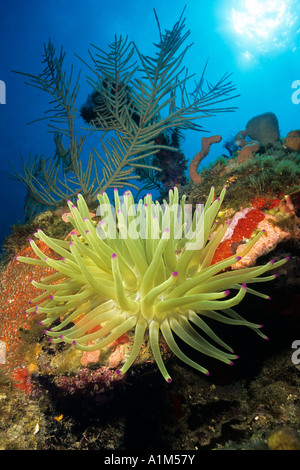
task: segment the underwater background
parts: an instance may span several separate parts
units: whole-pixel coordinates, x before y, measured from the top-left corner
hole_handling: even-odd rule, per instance
[[[300,449],[300,306],[300,3],[296,0],[193,0],[69,1],[12,0],[0,4],[0,188],[1,246],[0,301],[0,449],[160,450],[263,449]],[[122,279],[118,256],[107,249],[99,261],[96,243],[90,243],[97,221],[95,199],[86,207],[81,197],[77,198],[78,210],[70,202],[38,214],[28,203],[28,193],[17,177],[37,154],[57,162],[61,156],[48,126],[49,95],[24,83],[42,72],[43,44],[53,44],[58,55],[62,47],[65,53],[64,67],[76,77],[80,70],[75,122],[77,136],[87,136],[81,160],[84,169],[88,165],[89,151],[94,147],[99,149],[99,132],[92,132],[81,114],[83,106],[91,104],[92,87],[87,81],[93,56],[89,54],[93,44],[107,53],[116,35],[134,42],[143,56],[154,56],[162,38],[168,43],[181,20],[190,34],[181,48],[188,47],[182,64],[194,77],[187,81],[189,97],[225,78],[229,91],[216,107],[225,107],[224,112],[213,112],[196,121],[202,130],[184,129],[173,136],[177,153],[159,153],[163,173],[150,189],[154,198],[166,198],[167,191],[173,200],[185,193],[189,204],[206,203],[211,233],[196,265],[188,264],[180,272],[167,266],[164,275],[170,270],[171,276],[160,284],[149,268],[161,261],[155,250],[127,256],[128,266],[145,262],[148,275],[136,276],[138,283]],[[176,354],[168,342],[172,333],[162,334],[161,324],[139,338],[141,349],[129,361],[136,330],[135,316],[139,318],[140,287],[154,309],[165,300],[152,291],[172,293],[173,283],[196,282],[199,273],[197,288],[208,298],[208,304],[197,304],[194,309],[210,312],[204,322],[231,347],[218,342],[202,320],[202,315],[192,317],[207,339],[203,353],[183,336],[176,319],[178,304],[184,309],[190,293],[187,288],[168,311],[170,327],[183,352]],[[104,310],[104,320],[94,324],[93,315],[106,299],[113,299],[105,292],[107,279],[115,285],[110,291],[120,299],[120,318],[132,308],[130,328],[118,320],[122,334],[109,341],[115,326],[103,341],[105,345],[99,352],[99,342],[116,311]],[[181,247],[161,254],[161,259],[179,263],[185,248]],[[152,201],[142,179],[132,191],[133,196],[145,196],[145,206]],[[216,285],[216,293],[208,290],[205,281],[200,286],[201,270],[207,269]],[[61,328],[58,320],[69,315],[76,303],[79,313],[69,329],[66,321]],[[53,281],[37,300],[40,278],[47,274]],[[216,299],[228,307],[203,308]],[[93,337],[86,350],[80,348],[86,334]],[[110,201],[119,199],[111,186],[107,191]],[[93,308],[86,308],[83,300],[87,291]],[[214,221],[218,223],[217,238],[211,237]],[[267,282],[261,290],[262,275],[268,272]],[[162,136],[155,135],[155,144],[164,144]],[[104,79],[100,85],[104,97],[107,87]],[[129,102],[128,106],[131,122],[135,115]],[[67,273],[66,286],[58,268]],[[35,215],[30,221],[24,219],[24,208],[28,215]],[[209,343],[221,345],[227,352],[217,349]],[[85,318],[93,323],[86,332]],[[179,361],[190,353],[191,361]],[[108,126],[110,115],[104,105]],[[237,313],[229,308],[238,304]],[[218,316],[213,308],[225,314]]]
[[[285,136],[290,130],[299,128],[299,105],[292,103],[292,95],[298,89],[292,88],[293,81],[299,80],[300,45],[299,34],[300,23],[299,16],[300,6],[296,0],[276,1],[238,1],[230,0],[210,1],[159,1],[133,0],[126,2],[117,0],[113,3],[100,0],[78,1],[70,2],[66,0],[49,2],[12,0],[11,2],[1,2],[0,80],[6,84],[6,104],[0,106],[0,122],[1,136],[0,159],[1,225],[0,244],[10,232],[11,225],[22,220],[26,191],[22,184],[8,178],[8,174],[12,172],[11,163],[20,172],[22,168],[22,156],[27,162],[30,155],[41,154],[51,157],[55,151],[52,134],[48,133],[45,120],[27,126],[30,121],[43,117],[48,107],[48,97],[38,90],[24,84],[25,78],[11,70],[37,75],[42,69],[41,61],[44,43],[51,39],[58,52],[62,45],[66,53],[66,66],[73,64],[75,73],[81,69],[80,86],[77,102],[78,108],[86,102],[91,88],[86,82],[87,68],[74,54],[87,61],[91,43],[105,50],[116,34],[129,37],[145,55],[153,53],[153,42],[158,41],[158,30],[153,11],[155,7],[163,30],[170,28],[178,19],[185,5],[186,29],[192,31],[187,43],[194,43],[185,57],[185,63],[190,73],[195,73],[198,80],[208,58],[206,78],[213,83],[227,72],[232,73],[231,80],[236,86],[236,93],[241,96],[228,102],[230,106],[236,106],[237,110],[232,113],[223,113],[197,121],[207,133],[189,131],[185,132],[182,148],[188,162],[200,149],[202,136],[219,134],[223,137],[222,142],[213,146],[209,155],[201,165],[205,166],[222,154],[229,155],[224,146],[226,139],[231,139],[254,116],[267,112],[274,112],[278,119],[281,136]],[[76,121],[78,129],[86,124],[78,114]]]

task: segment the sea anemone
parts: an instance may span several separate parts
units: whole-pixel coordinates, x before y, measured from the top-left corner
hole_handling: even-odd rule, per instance
[[[208,370],[187,357],[179,347],[173,333],[197,351],[229,364],[237,357],[230,346],[223,342],[204,321],[205,316],[226,324],[247,326],[264,338],[260,325],[245,320],[231,308],[241,302],[247,291],[264,299],[269,297],[250,288],[245,284],[272,280],[277,275],[261,276],[268,271],[282,265],[287,260],[271,261],[265,265],[230,271],[231,266],[246,255],[262,234],[258,233],[246,246],[238,257],[234,255],[213,264],[214,253],[225,235],[227,228],[226,224],[217,228],[215,221],[226,191],[225,187],[217,199],[212,187],[205,206],[197,207],[192,214],[184,196],[179,202],[178,189],[169,192],[169,201],[162,204],[153,201],[150,193],[136,205],[130,191],[126,191],[122,197],[114,190],[115,203],[113,207],[106,193],[98,195],[101,220],[98,224],[92,220],[83,196],[78,195],[77,206],[68,201],[71,214],[68,219],[75,229],[71,234],[71,241],[50,238],[40,229],[34,235],[57,253],[59,259],[54,259],[44,254],[34,241],[29,241],[38,258],[17,257],[19,261],[54,268],[55,273],[36,282],[32,280],[33,285],[43,290],[42,294],[31,301],[38,304],[27,311],[45,313],[47,317],[39,323],[48,329],[43,330],[53,343],[66,342],[83,351],[98,350],[108,345],[128,331],[134,329],[134,339],[131,351],[123,366],[117,373],[125,373],[138,356],[148,330],[151,349],[158,368],[167,382],[172,382],[160,353],[159,340],[160,332],[173,353],[190,366],[208,375]],[[205,333],[206,339],[201,335],[201,331]]]

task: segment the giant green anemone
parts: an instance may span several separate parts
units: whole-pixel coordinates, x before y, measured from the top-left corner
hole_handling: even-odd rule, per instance
[[[37,259],[18,257],[18,261],[56,269],[56,273],[37,281],[31,282],[44,292],[31,302],[38,304],[27,311],[46,313],[46,318],[41,322],[50,341],[71,343],[81,351],[98,350],[108,345],[125,333],[134,329],[134,339],[131,351],[119,373],[125,373],[137,358],[148,330],[150,345],[155,361],[165,380],[172,381],[160,354],[159,337],[161,333],[172,352],[185,363],[206,374],[210,374],[206,369],[189,358],[179,347],[173,333],[190,346],[200,352],[229,364],[237,357],[230,346],[223,342],[204,321],[205,317],[227,324],[247,326],[264,338],[260,325],[245,320],[232,308],[241,302],[247,292],[264,298],[268,296],[249,288],[248,284],[272,280],[276,275],[262,276],[266,272],[283,264],[286,260],[271,262],[261,266],[230,270],[231,266],[248,253],[262,233],[258,233],[245,247],[239,257],[232,256],[212,265],[213,255],[226,233],[227,226],[216,227],[215,221],[225,194],[225,188],[217,199],[212,188],[202,211],[198,206],[192,216],[183,196],[180,202],[177,188],[169,192],[169,201],[162,204],[153,201],[150,193],[136,205],[130,190],[119,197],[118,190],[114,192],[115,206],[111,205],[106,193],[98,195],[102,220],[97,224],[92,220],[83,196],[78,196],[77,207],[68,201],[71,214],[67,218],[76,230],[71,233],[72,241],[53,239],[38,229],[34,236],[46,244],[58,255],[59,259],[52,259],[44,254],[34,241],[30,240],[31,247],[37,255]]]

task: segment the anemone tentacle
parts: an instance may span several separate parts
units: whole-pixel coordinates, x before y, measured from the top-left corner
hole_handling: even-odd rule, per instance
[[[246,255],[263,233],[258,233],[245,247],[238,257],[234,255],[212,265],[213,257],[227,230],[227,225],[216,228],[216,219],[226,192],[225,187],[217,199],[212,187],[204,208],[197,207],[192,216],[188,212],[184,197],[179,201],[178,189],[169,192],[169,201],[162,204],[153,201],[150,193],[136,205],[130,191],[126,191],[121,199],[116,189],[114,193],[115,206],[111,205],[106,193],[98,196],[102,218],[98,225],[91,219],[87,205],[83,197],[78,194],[77,207],[68,200],[71,215],[68,219],[74,229],[71,233],[71,242],[49,238],[42,230],[36,230],[35,237],[48,245],[62,259],[53,259],[45,255],[34,241],[29,241],[37,258],[17,257],[20,262],[53,267],[57,272],[37,282],[32,280],[33,285],[44,291],[31,302],[38,304],[27,310],[46,314],[46,318],[41,322],[49,339],[53,343],[66,342],[83,351],[94,351],[105,347],[125,333],[133,329],[135,333],[132,349],[125,363],[118,373],[125,373],[138,357],[147,331],[154,358],[161,373],[168,383],[171,379],[162,358],[159,346],[159,337],[161,333],[169,347],[178,358],[199,371],[210,374],[205,368],[188,358],[178,346],[174,334],[199,352],[229,364],[237,358],[230,346],[223,342],[204,321],[205,317],[234,326],[246,326],[265,339],[260,325],[242,318],[233,308],[241,302],[247,293],[269,299],[266,295],[246,286],[251,283],[271,281],[276,275],[263,275],[285,263],[286,259],[276,262],[272,261],[262,266],[230,270],[231,266]],[[60,317],[60,323],[50,327]]]

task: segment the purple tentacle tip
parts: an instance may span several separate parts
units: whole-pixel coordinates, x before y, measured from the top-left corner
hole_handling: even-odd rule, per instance
[[[74,341],[72,341],[72,343],[75,347],[77,343],[74,339]]]
[[[120,369],[117,369],[116,372],[117,375],[120,375],[121,373]]]
[[[167,380],[168,383],[171,383],[172,382],[172,378],[170,376]]]
[[[210,376],[210,372],[208,370],[207,372],[206,370],[205,375]]]

